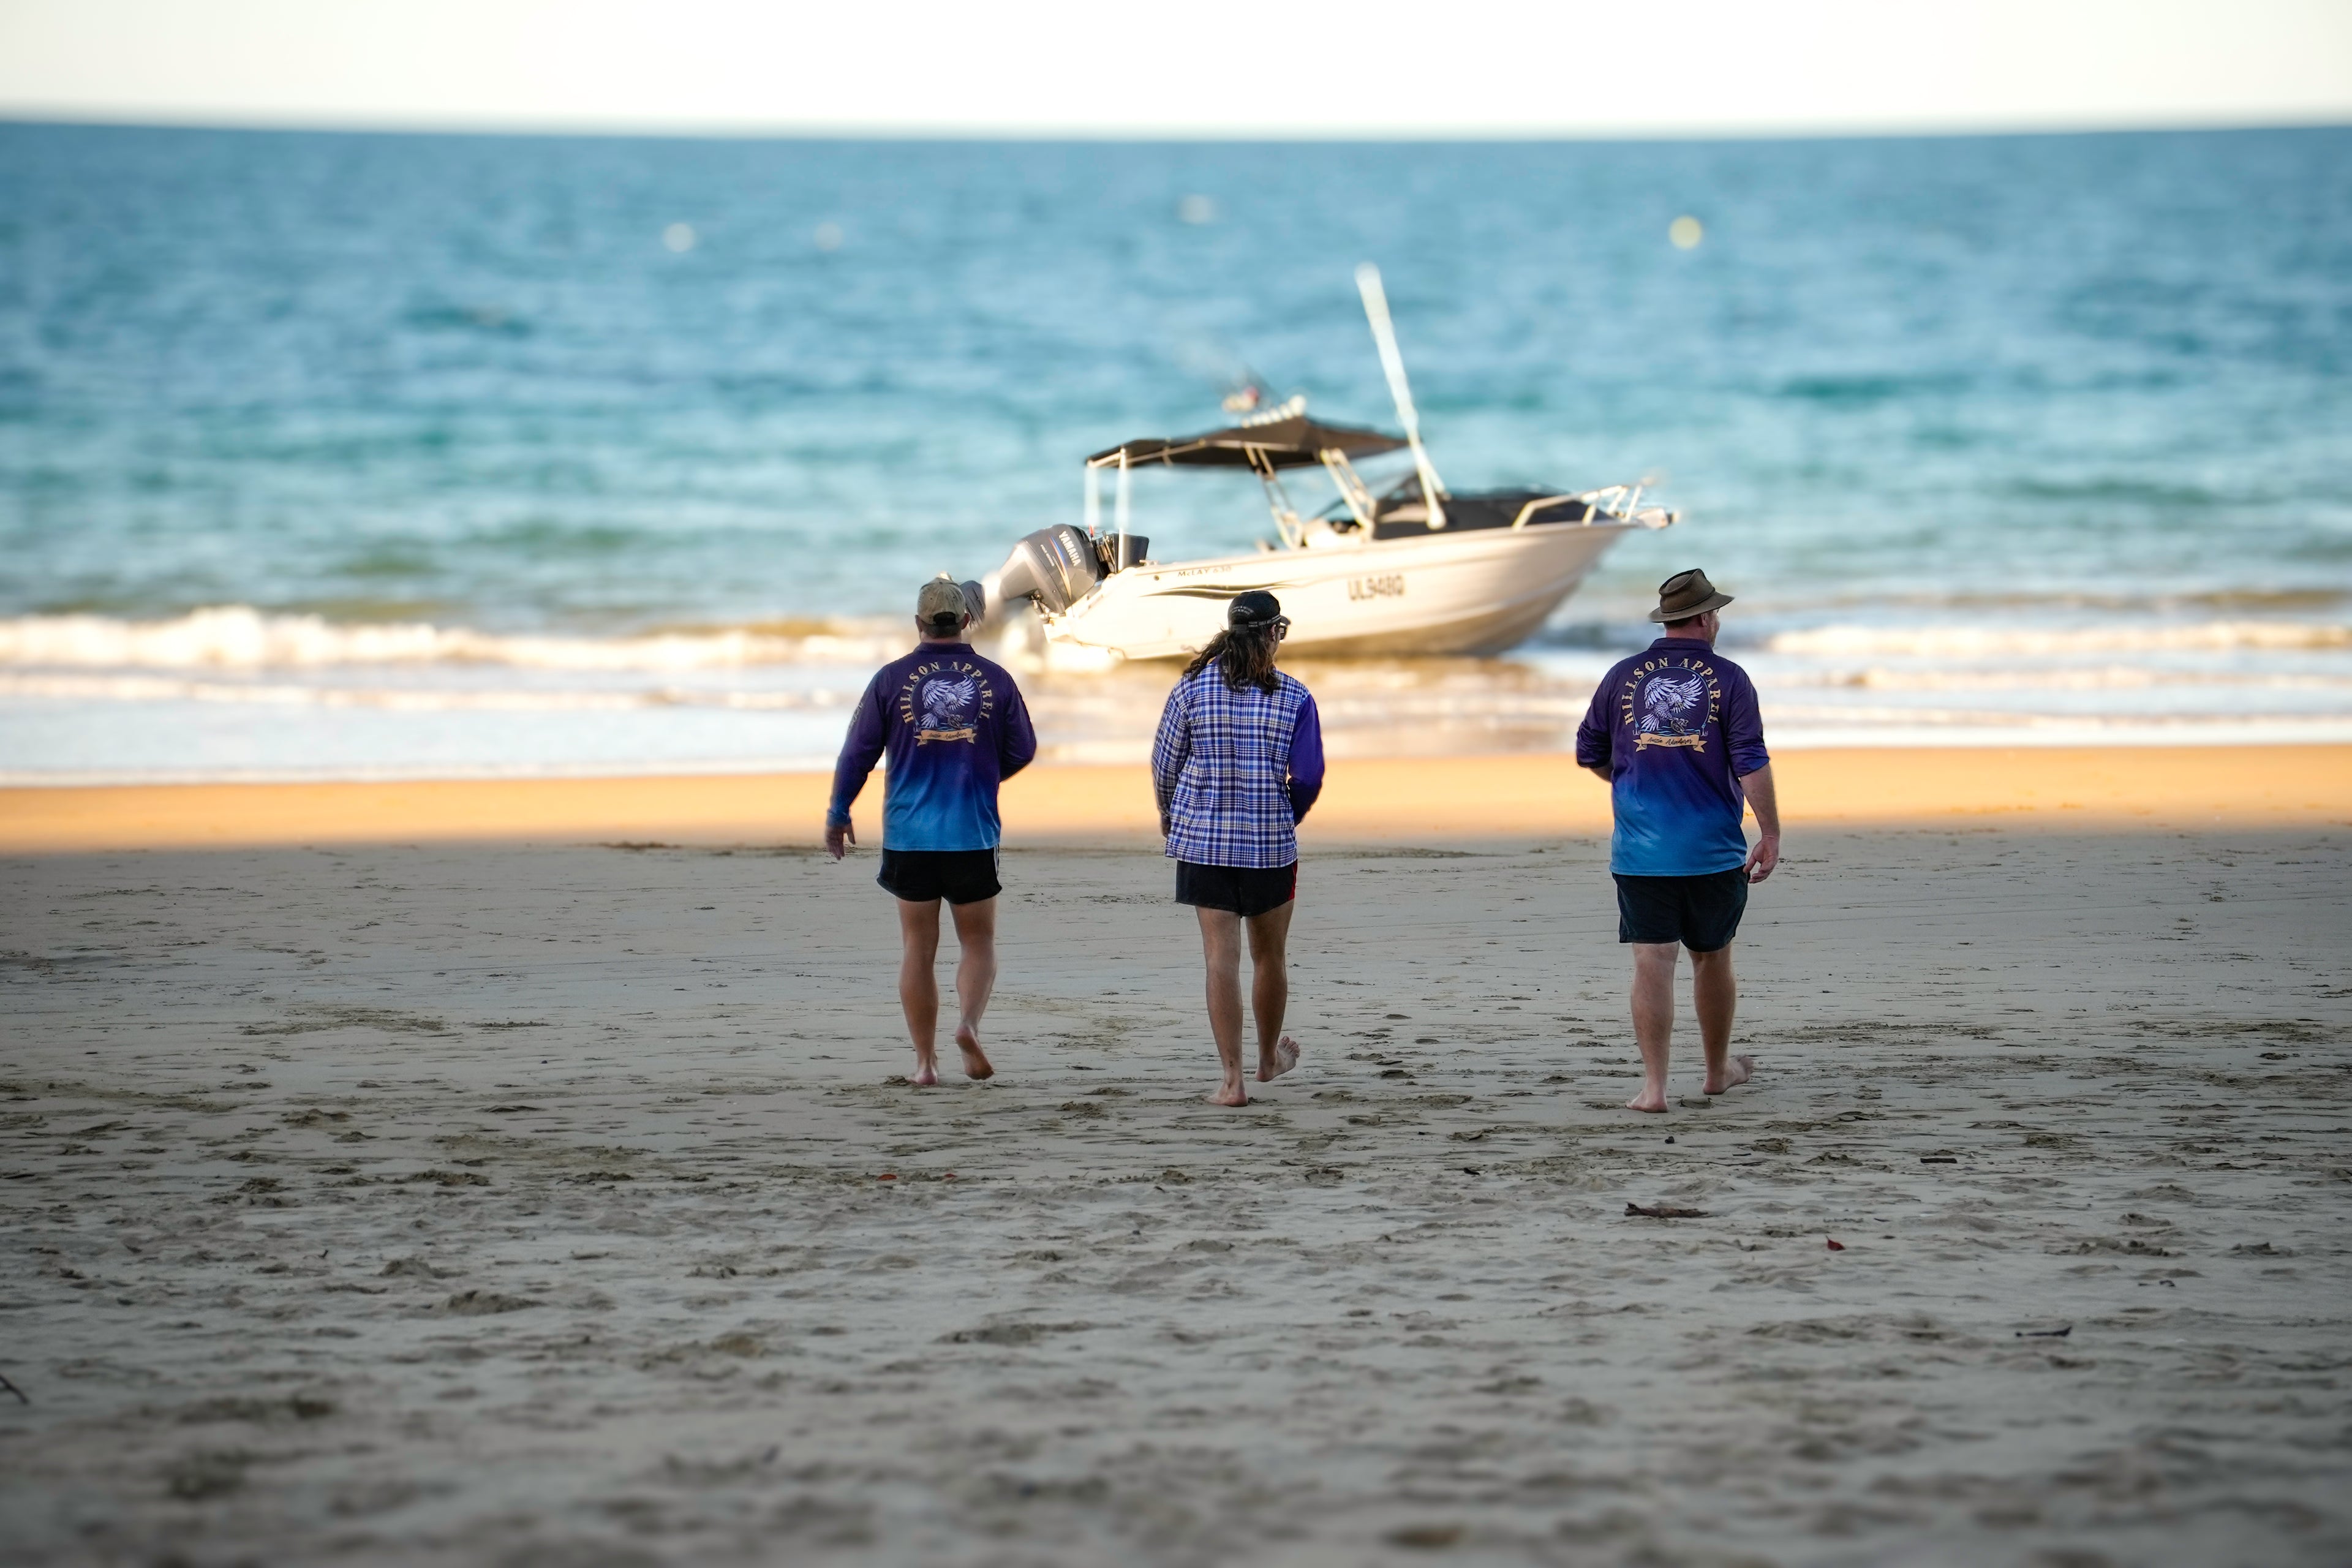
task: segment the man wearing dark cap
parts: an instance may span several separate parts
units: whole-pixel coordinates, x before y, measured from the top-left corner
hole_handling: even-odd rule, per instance
[[[961,952],[955,984],[961,1015],[954,1035],[967,1076],[979,1080],[993,1075],[978,1030],[996,974],[993,942],[1000,837],[998,785],[1033,761],[1037,744],[1021,693],[1007,670],[975,653],[964,637],[972,616],[961,588],[943,574],[920,588],[917,607],[918,648],[877,671],[858,701],[836,769],[825,831],[826,848],[837,861],[856,841],[850,811],[876,762],[887,753],[879,885],[897,898],[902,937],[899,995],[918,1061],[911,1083],[927,1088],[938,1082],[935,1046],[939,997],[934,972],[942,899],[950,906]]]
[[[1765,880],[1779,863],[1780,823],[1756,695],[1747,673],[1714,651],[1721,608],[1733,602],[1696,568],[1666,579],[1651,618],[1665,631],[1647,650],[1618,663],[1601,682],[1577,736],[1578,763],[1612,785],[1614,819],[1611,865],[1618,889],[1621,942],[1633,947],[1633,1018],[1644,1068],[1644,1084],[1629,1109],[1665,1112],[1675,974],[1679,952],[1689,949],[1706,1068],[1703,1092],[1713,1096],[1750,1079],[1754,1058],[1728,1055],[1738,994],[1730,952],[1750,885]],[[1760,835],[1750,849],[1742,826],[1743,805],[1753,807]]]
[[[1177,860],[1176,900],[1194,907],[1202,940],[1210,1022],[1223,1077],[1211,1101],[1234,1108],[1248,1104],[1242,1054],[1243,1000],[1238,967],[1245,931],[1254,969],[1249,1002],[1259,1038],[1258,1079],[1269,1083],[1297,1066],[1300,1045],[1282,1029],[1287,1005],[1286,942],[1297,889],[1298,851],[1296,828],[1319,795],[1325,772],[1318,712],[1307,687],[1275,666],[1290,623],[1273,594],[1253,589],[1229,601],[1225,626],[1195,655],[1168,697],[1155,737],[1150,763],[1167,856]]]

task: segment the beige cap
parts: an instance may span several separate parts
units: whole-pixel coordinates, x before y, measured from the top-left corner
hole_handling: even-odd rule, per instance
[[[962,589],[949,574],[943,573],[923,584],[919,593],[916,613],[919,619],[937,635],[959,630],[969,613],[969,606]]]

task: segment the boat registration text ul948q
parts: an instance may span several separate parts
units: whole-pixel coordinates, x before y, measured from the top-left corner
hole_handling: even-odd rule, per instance
[[[1405,577],[1401,574],[1349,579],[1348,583],[1348,595],[1351,602],[1403,596],[1406,591]]]

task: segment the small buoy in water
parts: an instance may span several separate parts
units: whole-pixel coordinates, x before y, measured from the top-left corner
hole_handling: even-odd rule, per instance
[[[1697,247],[1704,237],[1704,226],[1698,219],[1688,214],[1675,217],[1669,226],[1668,237],[1675,247],[1687,250]]]

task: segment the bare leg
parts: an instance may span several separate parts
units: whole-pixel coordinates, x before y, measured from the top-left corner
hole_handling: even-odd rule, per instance
[[[961,1015],[955,1036],[966,1075],[972,1079],[986,1079],[993,1076],[993,1068],[981,1046],[978,1027],[991,995],[996,973],[994,942],[996,900],[992,898],[950,907],[961,950],[955,983]]]
[[[1218,1105],[1237,1107],[1247,1104],[1247,1093],[1243,1082],[1240,1045],[1243,1006],[1239,977],[1241,918],[1235,912],[1195,907],[1203,943],[1209,1018],[1217,1048],[1223,1075],[1221,1088],[1208,1098]]]
[[[909,1081],[920,1088],[938,1083],[935,1044],[939,995],[933,970],[940,936],[940,900],[922,901],[901,900],[898,901],[902,936],[902,959],[899,975],[899,996],[917,1058],[917,1070]]]
[[[1666,1091],[1670,1047],[1675,1012],[1674,984],[1680,943],[1633,943],[1634,969],[1631,1000],[1633,1026],[1644,1068],[1643,1089],[1627,1106],[1639,1111],[1664,1112],[1667,1108]]]
[[[1706,1068],[1704,1092],[1714,1096],[1749,1079],[1755,1064],[1752,1056],[1729,1057],[1728,1048],[1736,1013],[1737,987],[1730,945],[1707,952],[1692,952],[1695,1006],[1700,1026]]]
[[[1253,965],[1252,1010],[1258,1038],[1259,1063],[1257,1076],[1261,1081],[1270,1081],[1293,1068],[1299,1056],[1297,1042],[1281,1032],[1287,1004],[1286,936],[1296,902],[1286,902],[1274,910],[1248,918],[1246,923]]]

